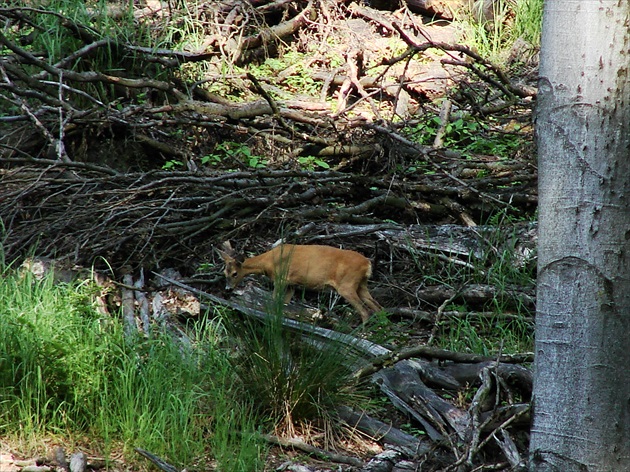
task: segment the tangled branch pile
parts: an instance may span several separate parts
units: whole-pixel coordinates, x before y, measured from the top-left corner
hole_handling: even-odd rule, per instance
[[[254,234],[259,231],[296,229],[311,222],[373,224],[385,220],[409,224],[418,221],[436,221],[458,213],[462,208],[452,197],[482,206],[484,194],[474,187],[459,187],[447,177],[432,177],[430,182],[386,182],[374,177],[360,177],[333,171],[316,172],[292,170],[243,171],[211,176],[188,172],[116,173],[110,175],[53,163],[49,170],[25,167],[3,172],[3,185],[0,191],[0,214],[8,231],[4,245],[8,256],[17,255],[33,246],[46,255],[86,264],[99,257],[122,264],[161,266],[166,259],[184,261],[189,257],[209,252],[209,245],[231,234]],[[526,206],[531,202],[526,199],[522,203]]]
[[[55,11],[19,6],[0,8],[6,26],[0,33],[3,55],[0,59],[0,99],[7,110],[0,119],[0,215],[6,234],[3,249],[11,260],[36,247],[42,254],[88,265],[101,257],[114,266],[160,265],[167,260],[183,264],[226,236],[274,235],[309,223],[338,222],[361,224],[388,221],[401,224],[439,222],[474,224],[501,209],[525,214],[534,208],[536,170],[527,156],[505,157],[478,155],[444,148],[445,127],[437,130],[433,146],[416,143],[423,132],[421,113],[431,106],[427,99],[445,91],[458,73],[459,85],[452,97],[457,106],[479,112],[514,108],[526,111],[531,91],[510,80],[503,71],[463,46],[430,39],[443,31],[429,30],[410,11],[402,17],[345,2],[275,2],[256,5],[227,1],[189,11],[193,35],[203,39],[202,44],[186,51],[146,47],[122,39],[121,30],[112,29],[112,17],[152,36],[181,27],[181,11],[147,3],[144,9],[85,10],[84,22]],[[301,58],[283,71],[264,59],[291,53],[282,42],[290,39]],[[51,27],[64,39],[62,49],[46,49]],[[474,132],[463,129],[461,139],[472,139]],[[449,110],[444,108],[442,122],[449,122]],[[238,65],[250,64],[250,72],[242,72]]]

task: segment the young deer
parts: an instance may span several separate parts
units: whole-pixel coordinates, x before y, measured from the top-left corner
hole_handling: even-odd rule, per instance
[[[323,245],[294,245],[286,244],[280,245],[262,254],[246,259],[242,263],[236,260],[231,244],[227,240],[219,252],[225,263],[225,272],[228,290],[236,287],[245,276],[251,274],[262,274],[274,281],[274,295],[280,285],[287,285],[284,302],[288,304],[293,294],[293,286],[298,285],[309,289],[320,290],[327,286],[331,287],[354,307],[361,316],[363,323],[366,323],[371,313],[381,310],[382,308],[371,295],[366,284],[372,272],[371,261],[357,252]]]

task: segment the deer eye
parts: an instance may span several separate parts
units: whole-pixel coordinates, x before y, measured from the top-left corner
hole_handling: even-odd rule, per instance
[[[236,278],[238,276],[238,272],[233,272],[231,276],[232,278]]]

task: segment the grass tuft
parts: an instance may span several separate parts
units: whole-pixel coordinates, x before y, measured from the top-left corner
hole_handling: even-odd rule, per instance
[[[269,306],[270,317],[264,321],[246,320],[239,323],[232,319],[233,335],[239,339],[240,354],[236,366],[236,371],[248,398],[256,401],[256,410],[259,416],[270,419],[277,434],[293,436],[299,428],[330,415],[338,405],[351,403],[357,399],[356,386],[351,382],[349,373],[353,360],[344,347],[333,344],[317,345],[304,339],[284,326],[282,322],[283,293],[281,289]]]

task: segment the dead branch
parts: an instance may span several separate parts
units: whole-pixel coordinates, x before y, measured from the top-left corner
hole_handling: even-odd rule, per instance
[[[431,450],[432,446],[426,443],[422,440],[404,432],[390,425],[371,417],[365,412],[356,412],[347,407],[339,407],[337,412],[341,420],[345,422],[351,428],[355,428],[378,441],[382,441],[387,444],[391,444],[401,449],[410,457],[416,457],[421,456]]]
[[[474,64],[458,60],[456,58],[446,59],[442,62],[466,67],[483,80],[500,90],[511,100],[513,96],[524,98],[531,96],[533,90],[529,89],[524,89],[511,83],[509,79],[501,68],[487,60],[469,48],[465,46],[457,44],[450,44],[434,41],[429,38],[425,37],[428,41],[424,43],[420,43],[410,36],[397,22],[393,22],[391,26],[399,33],[401,38],[416,52],[421,52],[431,48],[438,48],[448,53],[454,51],[465,55],[474,60]],[[489,70],[493,75],[484,72],[484,69]],[[483,68],[478,67],[476,64],[480,64]]]
[[[353,377],[360,379],[403,360],[414,358],[425,358],[452,362],[452,364],[446,364],[440,374],[436,374],[438,378],[444,373],[454,380],[449,384],[451,389],[454,385],[462,386],[478,376],[478,370],[488,363],[498,361],[503,364],[520,363],[533,363],[533,353],[517,355],[503,355],[497,358],[454,352],[424,345],[406,348],[397,352],[390,352],[385,355],[375,359],[367,366],[355,372]],[[529,383],[531,388],[531,377],[527,380],[520,380],[524,384]],[[430,371],[425,371],[424,376],[433,375]],[[443,384],[442,388],[450,388]]]
[[[535,306],[535,296],[533,292],[533,287],[506,287],[502,289],[498,289],[497,287],[477,284],[471,284],[459,290],[443,286],[424,287],[418,290],[416,294],[419,299],[432,304],[440,304],[446,301],[460,300],[473,306],[481,306],[497,298],[507,299],[512,300],[512,305],[518,305],[533,309]]]
[[[135,448],[136,452],[143,456],[156,465],[157,467],[165,472],[179,472],[179,470],[175,467],[161,458],[150,452],[140,448]]]
[[[360,467],[363,465],[363,461],[356,457],[348,456],[325,450],[311,445],[297,438],[283,438],[272,435],[262,435],[263,439],[272,444],[278,445],[287,448],[294,448],[300,450],[320,459],[339,463],[352,465],[356,467]]]
[[[312,7],[312,2],[309,2],[305,9],[293,18],[277,25],[272,27],[264,28],[255,35],[244,38],[241,43],[237,45],[236,50],[232,52],[235,64],[240,65],[249,62],[252,58],[263,53],[265,48],[275,41],[285,38],[292,35],[303,25],[307,22],[308,15]],[[259,52],[260,48],[263,51]]]

